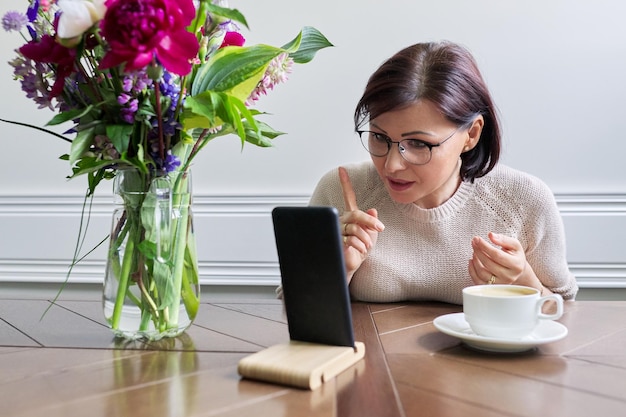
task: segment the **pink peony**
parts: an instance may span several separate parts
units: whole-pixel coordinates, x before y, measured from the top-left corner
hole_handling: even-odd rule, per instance
[[[106,0],[107,13],[101,23],[101,32],[110,49],[100,63],[101,70],[125,63],[125,73],[147,67],[155,58],[168,71],[183,76],[191,71],[191,62],[197,54],[199,46],[196,36],[186,30],[195,17],[195,8],[192,0]]]

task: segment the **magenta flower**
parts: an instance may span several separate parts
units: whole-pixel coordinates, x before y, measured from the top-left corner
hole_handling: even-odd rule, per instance
[[[222,43],[220,46],[220,48],[228,46],[243,46],[245,42],[245,38],[238,32],[232,31],[228,31],[225,35]]]
[[[110,68],[125,63],[125,71],[129,72],[140,69],[150,64],[155,58],[168,71],[183,76],[191,72],[191,61],[197,54],[199,47],[196,35],[187,31],[187,27],[195,17],[195,8],[192,0],[106,0],[107,11],[104,18],[100,24],[102,34],[108,43],[110,48],[101,62],[100,69]]]
[[[56,76],[55,82],[49,94],[49,98],[53,98],[59,96],[63,91],[65,79],[74,72],[74,64],[76,57],[76,50],[65,47],[56,42],[52,36],[48,35],[44,35],[39,41],[32,41],[21,47],[19,51],[23,56],[39,63],[51,64],[55,68]]]

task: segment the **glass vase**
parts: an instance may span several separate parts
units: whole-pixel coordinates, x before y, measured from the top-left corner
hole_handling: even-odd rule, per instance
[[[130,339],[158,340],[164,337],[176,337],[192,324],[198,311],[200,291],[192,210],[191,171],[170,173],[156,176],[133,169],[123,169],[118,171],[114,180],[116,207],[113,214],[103,294],[104,315],[115,336]]]

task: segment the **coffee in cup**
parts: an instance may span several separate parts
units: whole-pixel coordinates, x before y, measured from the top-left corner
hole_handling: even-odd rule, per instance
[[[563,299],[559,294],[553,294],[542,297],[537,289],[525,286],[502,284],[498,285],[477,285],[463,288],[463,310],[465,318],[473,331],[478,335],[488,337],[512,339],[519,339],[531,334],[538,325],[540,320],[555,320],[561,317],[563,313]],[[556,312],[552,314],[543,313],[542,308],[546,302],[553,300],[556,305]]]

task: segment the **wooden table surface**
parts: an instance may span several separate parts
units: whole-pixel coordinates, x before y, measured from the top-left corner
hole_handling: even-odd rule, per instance
[[[356,337],[366,345],[366,358],[314,392],[241,379],[236,372],[237,363],[244,356],[288,339],[286,322],[280,301],[268,300],[204,303],[193,326],[180,338],[150,345],[115,341],[103,322],[100,303],[93,301],[59,301],[41,321],[41,314],[49,304],[46,300],[0,300],[0,417],[44,416],[49,417],[175,416],[341,416],[465,416],[621,416],[626,414],[626,302],[580,301],[566,304],[566,312],[560,322],[569,328],[568,337],[522,354],[490,354],[469,349],[457,339],[437,331],[432,322],[437,316],[462,310],[459,306],[434,303],[379,304],[353,303],[353,315]]]

